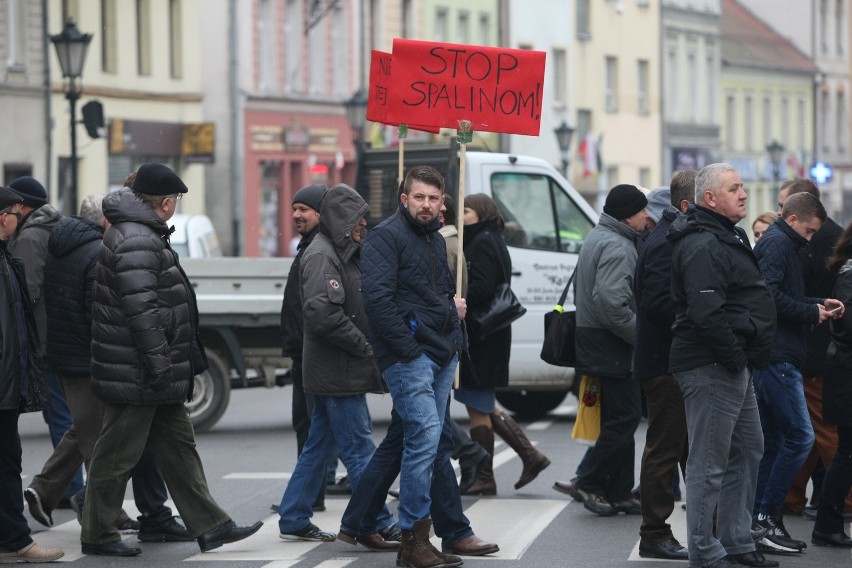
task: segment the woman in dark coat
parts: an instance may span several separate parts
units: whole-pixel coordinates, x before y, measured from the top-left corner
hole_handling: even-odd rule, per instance
[[[852,309],[846,309],[841,318],[830,322],[831,341],[827,355],[822,398],[824,423],[837,425],[838,437],[838,449],[824,477],[815,526],[812,535],[812,543],[819,546],[830,546],[852,548],[852,540],[844,533],[844,502],[852,484]],[[843,302],[845,306],[852,308],[852,224],[849,224],[841,236],[828,263],[829,270],[838,275],[833,296]]]
[[[531,481],[550,464],[549,460],[532,445],[519,425],[507,414],[495,407],[495,388],[508,385],[509,360],[511,345],[511,325],[484,337],[475,322],[468,318],[469,351],[473,369],[462,368],[461,377],[462,388],[456,391],[455,399],[466,405],[470,419],[470,437],[485,448],[491,457],[482,469],[476,481],[464,494],[496,495],[496,485],[493,475],[494,434],[499,435],[522,459],[523,471],[514,489],[519,489]],[[468,287],[466,300],[469,314],[486,309],[496,294],[498,285],[511,282],[511,260],[502,233],[504,224],[496,204],[492,198],[483,193],[464,197],[464,254],[468,264]]]

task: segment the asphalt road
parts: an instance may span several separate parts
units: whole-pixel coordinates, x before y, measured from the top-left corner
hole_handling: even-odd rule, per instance
[[[221,568],[352,568],[394,566],[395,554],[375,553],[343,543],[294,543],[278,539],[277,516],[269,508],[280,499],[295,462],[295,440],[290,421],[290,388],[234,390],[229,409],[213,430],[196,438],[212,493],[227,512],[240,524],[264,520],[264,529],[247,540],[202,555],[195,543],[141,544],[143,555],[130,559],[82,556],[79,544],[79,528],[72,510],[54,511],[55,528],[48,529],[29,519],[36,539],[44,545],[60,546],[67,552],[62,561],[90,567],[121,566],[148,567],[179,566],[188,561]],[[501,442],[496,449],[495,472],[498,483],[498,497],[463,498],[465,510],[477,535],[500,544],[501,551],[492,558],[465,558],[464,566],[528,568],[538,567],[663,568],[688,565],[684,562],[648,560],[637,557],[640,516],[601,518],[586,511],[582,505],[551,489],[553,482],[570,478],[585,448],[570,439],[574,408],[568,403],[538,422],[525,425],[528,435],[554,463],[533,482],[519,491],[512,489],[522,467],[515,453]],[[23,415],[19,421],[22,441],[24,486],[41,467],[51,451],[47,429],[39,415]],[[850,551],[810,547],[804,554],[778,558],[783,568],[852,566]],[[370,405],[377,442],[381,439],[389,419],[390,397],[370,396]],[[328,511],[314,516],[314,522],[327,531],[337,532],[345,498],[327,498]],[[788,516],[785,523],[794,537],[809,541],[812,522]],[[678,506],[672,519],[675,534],[684,542],[685,512]],[[637,433],[636,477],[644,438],[644,422]],[[452,403],[452,415],[462,421],[467,419],[462,405]],[[129,492],[126,510],[135,509]],[[135,536],[128,536],[129,542],[137,543]],[[395,510],[395,500],[388,503]]]

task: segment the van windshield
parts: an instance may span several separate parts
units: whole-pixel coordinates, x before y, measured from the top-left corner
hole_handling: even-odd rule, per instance
[[[595,225],[580,209],[553,179],[548,176],[523,173],[494,173],[491,179],[492,192],[505,221],[504,239],[509,246],[530,249],[574,253],[578,253],[583,241]]]

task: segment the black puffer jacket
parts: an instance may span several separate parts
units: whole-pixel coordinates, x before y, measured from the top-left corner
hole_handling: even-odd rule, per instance
[[[101,226],[79,217],[64,217],[54,227],[48,243],[49,257],[44,269],[44,282],[47,317],[47,334],[46,357],[51,369],[62,375],[89,376],[91,364],[91,321],[92,291],[96,262],[104,231]]]
[[[805,287],[805,295],[813,297],[832,297],[836,279],[836,275],[829,271],[826,266],[827,261],[843,230],[836,222],[829,218],[813,236],[807,248],[800,251]],[[825,356],[830,340],[828,325],[823,324],[811,327],[807,334],[807,348],[806,357],[801,370],[805,376],[823,375],[825,363]]]
[[[426,227],[417,223],[401,204],[397,213],[380,223],[365,240],[362,253],[365,308],[370,319],[372,343],[376,359],[382,370],[398,362],[410,362],[424,353],[440,366],[447,365],[463,347],[460,323],[453,298],[455,287],[450,276],[444,239],[438,232],[439,225],[437,221]]]
[[[468,286],[467,305],[469,311],[484,310],[491,304],[498,285],[505,282],[511,284],[511,257],[495,220],[488,220],[464,227],[464,255],[468,265]],[[508,385],[511,344],[511,325],[484,337],[481,337],[479,327],[472,318],[467,322],[470,355],[476,376],[476,383],[468,381],[463,373],[461,377],[463,386],[500,387]]]
[[[7,250],[7,242],[0,239],[0,331],[0,410],[17,410],[22,413],[42,410],[47,407],[47,389],[42,376],[43,360],[39,339],[31,307],[23,261],[19,258],[12,258]]]
[[[323,199],[319,233],[304,253],[300,268],[304,329],[303,364],[303,380],[305,392],[324,396],[345,396],[370,392],[383,393],[382,383],[367,336],[369,325],[363,305],[359,251],[359,246],[350,236],[358,221],[369,211],[369,207],[356,191],[347,185],[339,184],[330,189]]]
[[[92,368],[93,387],[96,394],[107,402],[143,405],[182,403],[190,395],[193,376],[206,369],[206,360],[197,333],[197,310],[194,293],[168,242],[169,229],[151,208],[126,188],[109,194],[104,200],[104,215],[113,224],[107,229],[98,257],[93,291]]]
[[[672,261],[672,298],[676,312],[669,368],[673,372],[684,371],[715,363],[720,364],[732,372],[740,371],[748,365],[753,368],[766,368],[770,361],[770,347],[776,324],[775,305],[744,231],[714,211],[699,207],[691,207],[686,216],[680,217],[674,222],[667,236],[674,246]]]

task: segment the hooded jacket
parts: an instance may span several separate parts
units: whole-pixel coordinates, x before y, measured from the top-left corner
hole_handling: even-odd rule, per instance
[[[396,363],[412,361],[424,353],[439,366],[447,366],[463,346],[461,327],[453,298],[455,287],[449,271],[445,241],[438,231],[440,224],[436,221],[427,226],[420,225],[412,217],[401,203],[397,213],[382,222],[370,234],[363,245],[363,284],[365,307],[370,320],[372,344],[381,371]]]
[[[181,403],[191,395],[193,376],[207,369],[207,364],[198,334],[198,316],[194,293],[168,241],[170,230],[153,209],[125,187],[106,196],[103,203],[104,216],[113,224],[106,230],[98,256],[93,289],[92,358],[91,369],[94,393],[107,402],[117,404],[153,405]]]
[[[47,343],[45,349],[47,361],[51,369],[62,375],[89,376],[91,363],[91,326],[92,290],[98,251],[103,238],[104,228],[81,217],[63,217],[54,227],[48,242],[49,257],[44,270],[44,283],[47,318]]]
[[[819,324],[819,310],[817,304],[824,303],[824,298],[809,298],[805,296],[805,288],[799,255],[801,250],[807,248],[808,243],[806,239],[795,232],[784,219],[779,218],[764,234],[755,246],[754,251],[761,271],[774,299],[778,320],[772,340],[770,359],[772,363],[790,363],[801,369],[805,359],[807,345],[806,338],[806,326]]]
[[[686,216],[678,217],[666,237],[674,244],[672,260],[672,300],[675,305],[675,319],[670,359],[670,372],[684,371],[715,363],[722,365],[731,372],[737,372],[746,367],[766,368],[770,361],[770,348],[776,325],[775,305],[744,231],[722,216],[707,208],[691,206]]]
[[[346,396],[371,392],[384,393],[383,384],[367,337],[369,327],[361,292],[360,246],[350,236],[361,218],[366,216],[369,206],[353,188],[340,183],[329,190],[323,199],[319,232],[305,251],[300,268],[302,309],[304,327],[303,362],[303,384],[306,393],[327,396]]]
[[[825,360],[825,372],[822,397],[823,420],[828,424],[835,424],[847,427],[852,426],[852,382],[849,377],[852,372],[852,309],[847,309],[841,318],[829,321],[830,341]],[[852,305],[852,260],[848,260],[840,269],[832,295],[848,306]]]
[[[628,377],[631,372],[634,346],[636,339],[636,309],[633,291],[633,282],[638,256],[636,245],[639,233],[627,225],[602,212],[599,222],[588,236],[581,249],[576,269],[575,284],[575,298],[577,325],[575,341],[577,359],[576,372],[585,374],[619,378]]]
[[[39,335],[40,343],[43,347],[46,343],[47,331],[47,320],[45,304],[43,300],[44,288],[44,268],[48,255],[48,239],[55,224],[61,219],[62,215],[51,205],[43,205],[24,218],[8,246],[9,253],[13,256],[23,259],[27,278],[27,286]]]

